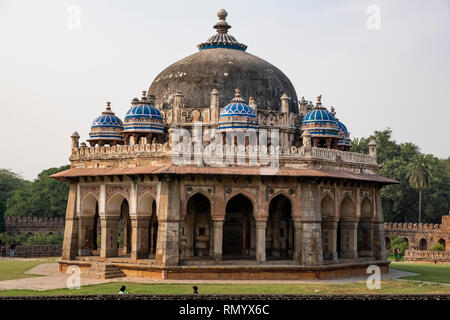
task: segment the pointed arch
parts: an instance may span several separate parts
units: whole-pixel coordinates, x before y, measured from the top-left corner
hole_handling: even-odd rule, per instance
[[[126,199],[128,203],[128,201],[126,197],[120,192],[116,192],[111,196],[107,202],[106,207],[106,216],[115,216],[119,217],[121,213],[121,208],[122,204]]]
[[[188,257],[193,256],[208,256],[212,255],[213,245],[213,225],[211,213],[211,209],[212,207],[210,199],[201,192],[196,192],[188,198],[186,208],[186,214],[184,221],[182,232],[182,249],[183,255]]]
[[[228,203],[234,198],[239,195],[240,195],[249,201],[252,205],[252,217],[255,218],[256,212],[255,214],[255,210],[258,206],[258,204],[254,198],[255,196],[248,192],[248,191],[240,189],[232,193],[231,193],[226,202],[225,207],[227,207]]]
[[[226,204],[225,217],[223,228],[223,236],[222,251],[224,256],[233,257],[237,256],[242,257],[253,255],[255,249],[256,227],[254,216],[255,205],[251,197],[246,196],[241,190],[229,198]]]
[[[353,199],[350,196],[346,195],[342,200],[340,204],[339,216],[340,220],[352,220],[356,219],[356,212],[354,203]]]
[[[153,203],[157,201],[152,192],[146,191],[138,198],[138,202],[137,215],[140,216],[146,216],[151,217],[153,214]]]
[[[81,203],[80,210],[80,214],[83,216],[91,216],[95,215],[97,204],[98,206],[98,200],[96,196],[91,192],[89,192],[82,198]]]
[[[280,191],[279,193],[270,199],[269,206],[269,214],[267,222],[266,233],[267,238],[266,242],[267,244],[266,251],[268,259],[276,259],[280,257],[288,258],[292,259],[294,250],[294,240],[293,211],[292,200]]]
[[[321,203],[321,214],[322,220],[334,220],[335,218],[335,209],[334,202],[330,195],[327,194],[322,198]]]
[[[368,197],[364,197],[361,203],[361,208],[360,212],[361,212],[360,220],[366,220],[364,221],[371,220],[372,220],[373,216],[373,207],[371,202],[369,198]]]

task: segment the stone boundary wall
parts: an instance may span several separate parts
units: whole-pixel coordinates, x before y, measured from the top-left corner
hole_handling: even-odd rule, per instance
[[[390,236],[399,236],[406,239],[408,242],[408,249],[425,251],[427,250],[437,243],[441,243],[448,252],[450,249],[450,215],[443,215],[441,224],[405,223],[384,223],[384,228],[386,239],[386,248],[390,250]]]
[[[61,232],[64,232],[65,220],[64,218],[52,218],[30,217],[7,217],[5,220],[5,226],[6,232],[15,233],[34,233],[40,232],[45,234]]]
[[[15,251],[15,257],[25,258],[38,257],[54,257],[61,256],[62,252],[62,245],[31,245],[27,246],[17,245]],[[10,252],[9,246],[6,246],[6,254],[8,258]]]
[[[450,251],[440,251],[420,250],[406,250],[405,255],[404,257],[405,261],[416,262],[423,262],[444,263],[450,263]]]

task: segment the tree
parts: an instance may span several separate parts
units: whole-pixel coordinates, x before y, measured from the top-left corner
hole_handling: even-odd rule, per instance
[[[408,246],[408,244],[406,240],[398,236],[396,236],[392,235],[391,237],[390,235],[390,241],[392,249],[397,249],[397,251],[401,253],[402,257],[403,256]]]
[[[53,174],[68,169],[70,166],[63,166],[58,168],[52,168],[42,171],[32,183],[17,190],[15,192],[7,201],[6,216],[36,216],[53,218],[54,217],[64,217],[66,208],[68,189],[69,187],[67,183],[61,182],[49,177]]]
[[[433,178],[433,165],[432,156],[418,155],[414,157],[412,162],[408,164],[407,171],[407,175],[410,185],[414,188],[419,190],[419,223],[421,223],[422,201],[422,190],[429,187],[431,185]]]
[[[408,176],[408,165],[418,156],[422,155],[417,145],[409,142],[398,144],[392,138],[392,132],[389,128],[381,131],[375,131],[374,134],[367,138],[354,139],[352,143],[352,151],[363,152],[368,153],[366,145],[370,139],[374,139],[377,144],[377,160],[380,165],[380,169],[378,173],[383,176],[391,178],[399,182],[398,184],[384,186],[381,190],[383,211],[385,221],[400,222],[416,222],[418,215],[418,199],[417,192],[411,185]],[[447,214],[450,209],[450,158],[444,159],[439,159],[433,156],[427,156],[434,173],[433,182],[429,187],[422,190],[421,221],[431,223],[440,223],[442,214]]]
[[[0,232],[3,232],[5,228],[4,218],[7,204],[7,200],[13,195],[16,190],[29,184],[29,182],[23,179],[17,174],[7,169],[0,169]]]

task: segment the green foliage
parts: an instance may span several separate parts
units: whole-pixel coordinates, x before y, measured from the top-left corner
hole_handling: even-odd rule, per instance
[[[0,232],[4,232],[4,218],[6,209],[7,201],[14,193],[18,189],[25,187],[30,183],[23,179],[17,174],[7,169],[0,169]]]
[[[431,184],[434,178],[433,169],[436,164],[435,158],[431,155],[426,155],[418,154],[420,155],[415,155],[411,162],[408,164],[407,171],[407,177],[412,187],[416,189],[423,189],[428,188]]]
[[[13,233],[15,234],[7,233],[0,233],[0,241],[5,244],[9,245],[13,243],[17,245],[61,245],[63,242],[63,233],[59,232],[55,234],[47,234],[37,233],[32,235],[21,233]]]
[[[420,153],[418,146],[410,142],[398,144],[392,137],[392,132],[389,128],[382,131],[375,131],[373,135],[367,138],[353,139],[351,151],[360,152],[368,152],[368,142],[373,138],[377,144],[377,160],[381,167],[378,174],[397,180],[400,184],[384,186],[381,192],[384,217],[385,221],[400,222],[414,222],[418,221],[419,195],[419,190],[413,187],[417,184],[411,184],[411,180],[425,180],[423,185],[428,187],[422,190],[422,221],[428,223],[440,223],[441,216],[448,213],[450,209],[450,159],[439,159],[431,155],[424,155]],[[419,169],[412,169],[417,166],[419,162],[426,169],[426,177],[412,178]]]
[[[124,237],[121,235],[120,234],[117,238],[117,242],[119,246],[122,246],[124,243]]]
[[[41,172],[33,183],[27,184],[16,190],[12,196],[7,200],[6,211],[6,216],[26,216],[47,217],[51,218],[56,217],[64,217],[66,208],[68,189],[69,187],[67,183],[61,182],[49,177],[53,174],[68,169],[70,166],[63,166],[58,168],[51,168]]]
[[[445,251],[445,248],[439,243],[437,243],[431,247],[430,250],[433,251]]]
[[[390,241],[392,249],[397,249],[398,252],[403,256],[408,246],[408,244],[406,240],[400,237],[392,235],[391,237],[390,235]]]

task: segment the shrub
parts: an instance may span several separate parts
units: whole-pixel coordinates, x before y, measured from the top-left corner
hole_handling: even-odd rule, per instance
[[[390,237],[392,250],[397,249],[397,251],[399,251],[401,255],[405,255],[404,254],[408,246],[408,244],[406,240],[400,237],[394,235]]]
[[[17,245],[61,245],[63,242],[63,233],[59,232],[55,234],[44,234],[40,233],[34,234],[12,233],[0,233],[0,241],[7,245],[14,243]]]
[[[445,248],[439,243],[437,243],[431,247],[430,250],[433,251],[445,251]]]

